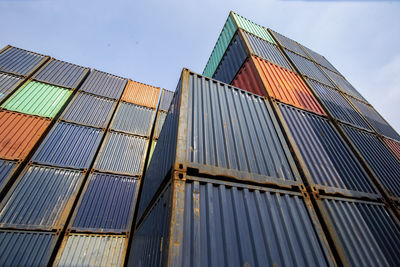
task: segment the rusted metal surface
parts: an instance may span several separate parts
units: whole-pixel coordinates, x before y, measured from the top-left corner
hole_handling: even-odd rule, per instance
[[[83,179],[83,173],[80,171],[35,165],[27,167],[23,173],[7,194],[0,206],[0,227],[5,228],[30,229],[53,230],[59,230],[63,228],[77,194],[79,188]]]
[[[0,158],[0,192],[2,192],[3,188],[7,183],[15,171],[18,166],[18,163],[14,161],[2,160]]]
[[[45,118],[7,111],[2,110],[0,113],[0,158],[14,160],[24,160],[25,158],[50,124],[50,120]]]
[[[391,150],[400,161],[400,143],[387,138],[384,138],[384,141],[386,144]]]
[[[80,90],[86,92],[113,99],[119,99],[127,83],[127,79],[123,78],[104,72],[96,70],[92,70],[88,77],[86,78],[84,82],[80,88]]]
[[[135,81],[129,80],[127,85],[122,96],[121,100],[124,101],[135,104],[152,108],[156,108],[160,92],[160,88],[149,85]]]
[[[23,79],[19,77],[12,75],[1,73],[0,74],[0,101],[9,95],[19,84]]]
[[[168,111],[169,108],[174,94],[174,92],[164,89],[162,90],[162,94],[161,96],[159,108],[164,111]]]

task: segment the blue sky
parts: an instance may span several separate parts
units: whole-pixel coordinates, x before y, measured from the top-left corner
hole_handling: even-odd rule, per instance
[[[280,1],[274,0],[250,1],[189,1],[150,0],[140,1],[98,1],[26,0],[0,0],[1,17],[0,47],[8,44],[49,55],[62,60],[105,71],[152,85],[174,90],[182,68],[186,67],[201,74],[230,10],[234,11],[260,24],[271,28],[296,40],[323,55],[334,64],[361,93],[392,125],[399,133],[400,129],[400,33],[400,1],[337,1]]]

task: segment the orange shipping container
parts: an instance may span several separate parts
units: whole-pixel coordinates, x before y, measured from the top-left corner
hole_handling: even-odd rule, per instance
[[[159,88],[130,80],[129,81],[123,93],[121,100],[124,101],[135,104],[152,108],[156,108],[160,90]]]
[[[396,156],[400,161],[400,143],[397,142],[390,139],[384,138],[384,140],[387,145]]]
[[[50,123],[49,119],[39,117],[30,115],[7,111],[0,111],[0,158],[14,160],[23,160],[28,154],[39,139]]]

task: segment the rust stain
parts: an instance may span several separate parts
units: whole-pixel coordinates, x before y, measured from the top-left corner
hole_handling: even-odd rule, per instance
[[[156,108],[157,103],[160,91],[160,88],[148,85],[135,81],[129,80],[127,85],[123,93],[121,100],[124,101],[135,104],[152,108]]]
[[[397,142],[386,138],[384,138],[384,141],[396,157],[400,160],[400,143]]]

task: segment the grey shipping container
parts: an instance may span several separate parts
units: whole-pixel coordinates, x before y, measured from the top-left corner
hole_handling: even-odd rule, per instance
[[[120,102],[115,115],[113,121],[111,125],[111,129],[128,133],[130,133],[142,136],[149,137],[152,125],[154,120],[155,110],[147,107],[140,106],[133,104],[124,102]]]
[[[98,96],[82,92],[78,92],[69,104],[62,115],[61,114],[61,119],[67,121],[89,126],[92,126],[101,128],[105,128],[110,120],[114,110],[117,104],[117,102],[111,99]]]
[[[54,233],[37,232],[15,231],[8,231],[0,230],[0,266],[47,266],[49,262],[51,254],[58,236]]]
[[[140,202],[140,215],[146,207],[165,178],[168,171],[172,169],[184,171],[193,170],[203,174],[214,175],[217,179],[222,176],[241,181],[276,185],[290,188],[302,186],[302,182],[298,173],[292,157],[269,104],[261,97],[194,73],[184,69],[172,104],[165,122],[146,175]]]
[[[247,57],[246,49],[240,38],[239,32],[237,32],[233,38],[230,44],[227,48],[224,55],[219,64],[213,76],[214,79],[227,83],[231,83],[234,78],[236,74],[240,69],[242,65]]]
[[[110,131],[112,132],[109,132],[97,158],[94,168],[97,170],[102,171],[110,172],[118,174],[122,174],[140,176],[143,170],[147,147],[149,143],[148,139],[128,134]]]
[[[34,72],[37,68],[45,62],[48,58],[47,56],[36,53],[22,49],[10,46],[7,46],[4,50],[0,52],[0,71],[24,76],[28,76]]]
[[[5,160],[0,159],[0,193],[2,192],[3,188],[7,183],[15,171],[18,166],[18,162]]]
[[[87,68],[66,62],[59,60],[54,59],[50,61],[43,67],[34,74],[32,78],[36,80],[55,85],[67,88],[76,88],[85,76],[89,71],[89,68]]]
[[[10,190],[0,205],[0,227],[5,228],[30,229],[55,230],[63,229],[64,225],[83,179],[83,172],[74,170],[64,169],[35,165],[27,167],[20,177]]]
[[[339,92],[332,88],[316,81],[306,78],[308,82],[333,117],[343,122],[351,124],[355,126],[369,130],[371,129],[363,118]]]
[[[101,129],[63,122],[58,122],[51,130],[34,155],[32,161],[36,163],[64,167],[68,167],[78,169],[87,169],[92,161],[95,153],[100,143],[102,137],[104,133]]]
[[[125,87],[128,80],[114,75],[96,70],[93,70],[85,80],[83,84],[80,88],[80,90],[102,96],[114,99],[119,99]]]
[[[380,197],[379,193],[372,183],[358,160],[344,141],[331,123],[325,118],[278,102],[278,106],[287,132],[295,151],[299,152],[298,158],[302,158],[303,171],[305,172],[310,184],[327,193],[341,194],[353,197],[367,197],[376,198]]]
[[[6,97],[12,92],[14,91],[14,90],[20,83],[23,79],[19,77],[12,75],[1,73],[0,74],[0,101]]]
[[[383,204],[378,203],[336,198],[324,197],[317,201],[320,210],[331,234],[341,260],[345,266],[400,266],[400,231],[399,222]]]
[[[374,127],[377,132],[388,137],[395,139],[400,142],[400,136],[383,118],[373,107],[351,98],[348,98],[370,124]]]
[[[102,266],[106,267],[113,266],[122,266],[124,262],[124,258],[126,253],[126,236],[110,235],[70,234],[63,240],[63,242],[54,263],[54,266]]]
[[[130,232],[131,224],[136,202],[139,185],[139,179],[126,176],[100,173],[95,172],[89,176],[89,178],[72,220],[72,230],[82,232],[82,231],[99,232],[126,233]]]
[[[400,162],[391,152],[375,135],[343,124],[342,127],[352,142],[368,164],[378,179],[389,192],[396,197],[400,199]]]
[[[164,89],[163,89],[160,102],[159,108],[164,111],[168,111],[169,108],[173,97],[174,96],[174,92]]]
[[[289,266],[293,265],[302,266],[334,266],[335,263],[315,214],[311,207],[310,200],[299,193],[240,184],[218,182],[191,176],[186,176],[181,179],[176,172],[176,176],[137,229],[134,236],[129,258],[128,266]]]
[[[155,127],[154,138],[157,139],[159,138],[163,125],[164,125],[167,114],[167,112],[159,111],[157,117],[157,119]]]
[[[310,59],[312,59],[316,62],[323,67],[339,74],[341,73],[325,58],[325,57],[314,51],[304,46],[301,47],[308,53]]]
[[[269,30],[269,31],[279,42],[282,46],[294,52],[305,57],[307,57],[307,55],[301,47],[297,42],[281,34],[270,29]]]

